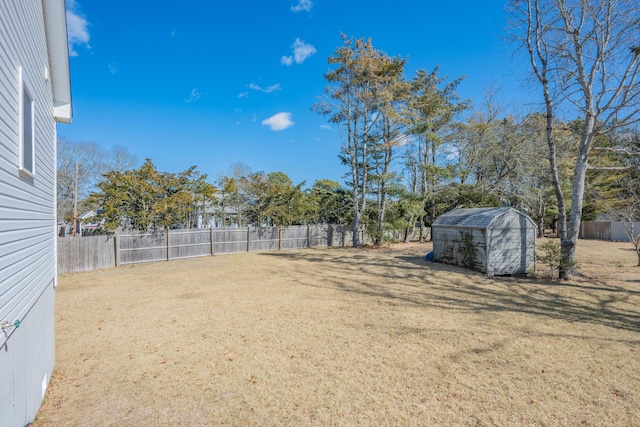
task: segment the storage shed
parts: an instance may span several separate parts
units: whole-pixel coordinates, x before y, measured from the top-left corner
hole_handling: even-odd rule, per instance
[[[432,226],[433,244],[433,260],[441,262],[456,265],[482,272],[490,276],[534,273],[535,267],[536,225],[530,217],[511,207],[487,208],[455,209],[444,214],[435,220]]]

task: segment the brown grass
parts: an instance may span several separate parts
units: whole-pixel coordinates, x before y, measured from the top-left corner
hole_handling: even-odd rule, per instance
[[[578,253],[582,275],[568,282],[515,278],[489,278],[472,272],[422,260],[431,244],[400,245],[378,250],[316,249],[209,257],[68,275],[60,278],[56,299],[57,366],[35,426],[164,425],[473,425],[640,425],[640,270],[630,244],[580,241]]]

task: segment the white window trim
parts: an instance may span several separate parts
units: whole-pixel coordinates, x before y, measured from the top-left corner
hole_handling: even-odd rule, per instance
[[[19,71],[19,166],[19,171],[30,177],[34,177],[36,173],[35,166],[35,100],[36,102],[35,92],[25,74],[23,67],[19,66]],[[25,168],[24,149],[23,145],[24,143],[24,104],[24,91],[26,91],[30,97],[31,103],[31,155],[30,163],[31,169]]]

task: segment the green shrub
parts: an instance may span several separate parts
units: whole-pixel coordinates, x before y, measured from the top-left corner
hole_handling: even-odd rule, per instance
[[[560,268],[571,268],[575,267],[575,261],[563,257],[561,251],[560,241],[556,239],[548,239],[543,243],[538,245],[538,250],[536,254],[536,260],[548,266],[551,278],[554,279],[556,276],[555,272],[559,272]]]

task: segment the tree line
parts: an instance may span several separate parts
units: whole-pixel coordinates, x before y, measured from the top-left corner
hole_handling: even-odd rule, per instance
[[[350,221],[349,199],[346,193],[337,182],[329,180],[317,180],[311,188],[305,188],[303,183],[296,184],[283,172],[255,172],[242,163],[235,163],[228,174],[222,174],[212,183],[208,182],[208,176],[199,172],[196,165],[178,173],[159,171],[148,157],[140,167],[121,170],[115,169],[78,176],[81,188],[92,188],[80,202],[82,209],[93,209],[99,213],[89,221],[99,223],[103,231],[125,228],[146,231],[161,229],[186,228],[217,226],[269,226],[323,223],[345,224]],[[72,220],[74,214],[70,211],[71,197],[65,192],[58,192],[59,211],[68,220]],[[64,175],[63,164],[59,164],[59,176]]]
[[[580,221],[598,217],[638,219],[638,201],[640,134],[636,125],[640,121],[639,54],[640,7],[630,0],[510,0],[509,5],[509,35],[529,64],[532,90],[538,94],[540,109],[518,114],[507,111],[498,103],[499,91],[488,87],[484,100],[476,105],[456,94],[465,77],[450,79],[440,75],[440,69],[419,70],[412,76],[405,76],[406,58],[392,56],[375,48],[371,40],[342,36],[342,43],[328,59],[325,96],[311,107],[339,129],[342,142],[338,158],[345,167],[345,183],[319,179],[307,189],[304,182],[295,185],[284,172],[254,172],[240,163],[210,184],[195,166],[177,174],[159,172],[148,158],[138,170],[114,166],[109,170],[87,167],[102,174],[87,180],[79,194],[87,196],[85,188],[96,190],[85,201],[101,208],[100,220],[105,227],[125,226],[142,229],[194,226],[207,210],[215,209],[219,225],[287,225],[326,222],[350,224],[354,230],[366,229],[377,245],[383,243],[390,230],[405,230],[405,239],[426,237],[425,229],[441,214],[456,207],[514,206],[530,215],[538,223],[540,234],[549,227],[560,237],[563,256],[570,266],[574,260]],[[59,186],[65,182],[63,191],[59,191],[59,209],[68,209],[69,180],[60,178],[61,171],[68,177],[70,162],[59,162]],[[361,246],[356,232],[353,246]],[[566,278],[571,273],[568,268],[560,274]]]

